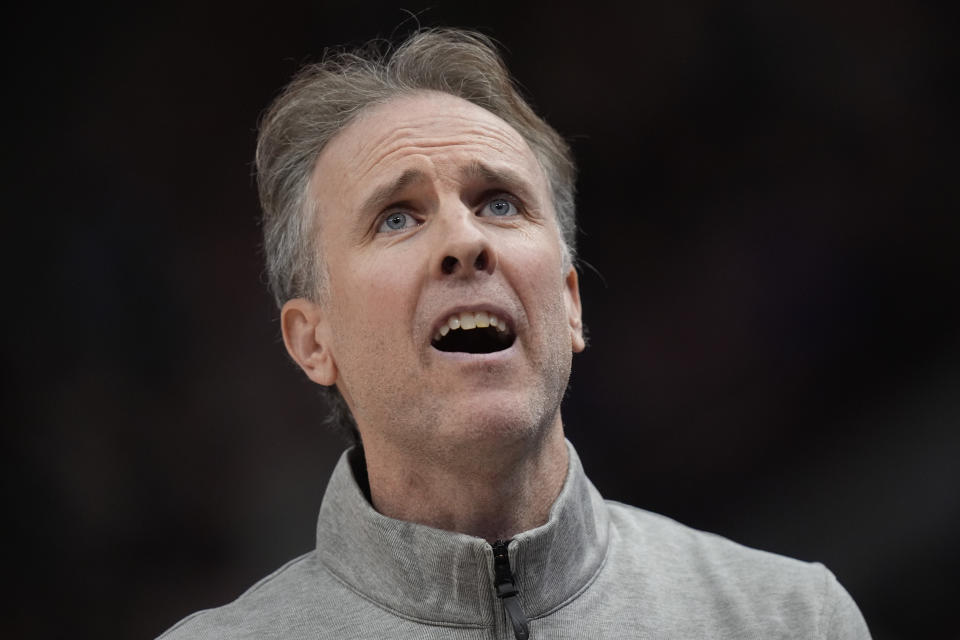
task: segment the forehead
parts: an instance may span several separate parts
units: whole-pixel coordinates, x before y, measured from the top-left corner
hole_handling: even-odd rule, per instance
[[[319,156],[313,176],[313,193],[322,211],[332,195],[340,205],[354,204],[355,199],[362,198],[390,175],[413,169],[444,178],[472,163],[479,162],[495,167],[505,167],[516,173],[533,188],[545,192],[546,180],[538,161],[524,138],[504,120],[484,109],[458,97],[438,92],[425,92],[395,98],[366,110],[334,137]]]

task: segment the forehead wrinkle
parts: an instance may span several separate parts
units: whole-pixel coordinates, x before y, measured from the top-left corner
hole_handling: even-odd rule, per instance
[[[510,173],[520,178],[535,191],[548,187],[542,165],[523,136],[500,118],[480,107],[450,96],[441,96],[441,103],[427,113],[404,111],[405,98],[385,103],[361,114],[332,142],[338,149],[332,156],[341,158],[339,175],[335,179],[343,196],[352,191],[358,196],[353,205],[368,204],[374,199],[372,190],[364,187],[371,182],[382,187],[378,190],[382,196],[388,188],[382,179],[385,174],[395,176],[403,169],[422,171],[424,178],[440,178],[441,165],[453,164],[454,171],[460,168],[459,177],[451,173],[447,178],[462,179],[465,163],[459,158],[448,159],[445,152],[469,154],[468,161],[481,161],[492,168],[511,167]],[[447,98],[462,104],[468,111],[451,113],[443,102]],[[400,166],[391,171],[390,164],[400,162]],[[410,162],[405,156],[420,156]]]
[[[481,107],[476,107],[477,116],[445,113],[439,110],[427,114],[404,116],[401,122],[389,129],[388,133],[374,144],[386,144],[404,136],[417,137],[417,130],[431,130],[435,132],[437,128],[445,128],[445,131],[432,135],[447,136],[474,135],[495,138],[519,151],[527,146],[524,138],[507,123]],[[377,122],[375,115],[371,113],[369,120]],[[385,116],[379,121],[390,120],[391,116]]]
[[[473,118],[455,114],[431,113],[426,115],[405,117],[398,126],[389,126],[389,122],[397,119],[388,116],[377,119],[375,112],[351,124],[349,128],[357,128],[369,123],[373,129],[389,127],[384,134],[357,140],[356,152],[352,155],[360,161],[356,164],[369,166],[361,173],[366,173],[398,150],[408,148],[412,151],[433,149],[447,146],[454,147],[472,143],[482,144],[499,153],[513,152],[527,159],[534,157],[526,140],[506,122],[483,122]],[[435,127],[448,125],[448,131],[437,132]],[[491,119],[496,117],[481,108],[476,107]]]
[[[376,157],[360,164],[366,165],[356,176],[356,182],[363,182],[370,173],[384,168],[394,162],[400,162],[407,157],[415,157],[435,171],[441,166],[452,162],[443,157],[448,152],[460,152],[468,154],[469,158],[468,162],[475,163],[485,161],[486,166],[502,164],[505,154],[498,146],[489,144],[481,140],[454,141],[429,139],[414,145],[401,141],[389,148],[380,150]],[[520,156],[524,162],[518,167],[521,171],[510,171],[504,173],[516,175],[528,174],[530,167],[540,167],[534,158],[525,156]],[[535,179],[532,175],[525,175],[526,180],[533,183]],[[453,160],[454,165],[467,166],[461,161]],[[494,175],[500,174],[499,170],[493,170]],[[432,173],[420,170],[419,173]]]

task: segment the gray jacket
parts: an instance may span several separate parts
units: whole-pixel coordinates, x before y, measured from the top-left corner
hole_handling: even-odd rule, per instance
[[[664,517],[602,498],[586,476],[572,445],[567,479],[545,525],[515,536],[496,561],[493,547],[484,540],[385,517],[372,508],[352,471],[350,451],[344,453],[333,473],[320,509],[316,549],[286,564],[230,604],[190,615],[161,636],[164,640],[229,638],[310,640],[394,638],[513,639],[527,633],[531,639],[616,638],[686,639],[693,638],[757,639],[794,638],[868,639],[868,629],[853,600],[825,567],[743,547],[721,537],[691,529]]]

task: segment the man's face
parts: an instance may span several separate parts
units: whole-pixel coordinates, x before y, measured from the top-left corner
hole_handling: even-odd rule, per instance
[[[504,121],[467,101],[441,93],[420,93],[371,108],[337,135],[320,155],[313,175],[312,196],[317,202],[319,240],[328,282],[319,306],[322,319],[317,333],[328,352],[336,384],[352,409],[363,439],[403,447],[461,447],[498,437],[524,437],[559,423],[559,404],[567,384],[573,351],[583,350],[576,272],[566,264],[545,175],[524,139]],[[497,317],[499,328],[466,329],[479,311]]]

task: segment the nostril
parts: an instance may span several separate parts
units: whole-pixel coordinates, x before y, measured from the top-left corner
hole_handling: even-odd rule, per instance
[[[474,266],[476,270],[481,271],[486,271],[488,263],[488,258],[487,251],[483,249],[478,255],[475,261]]]
[[[447,275],[449,275],[453,273],[457,267],[458,261],[457,259],[451,256],[448,256],[443,259],[441,266],[442,272]]]

